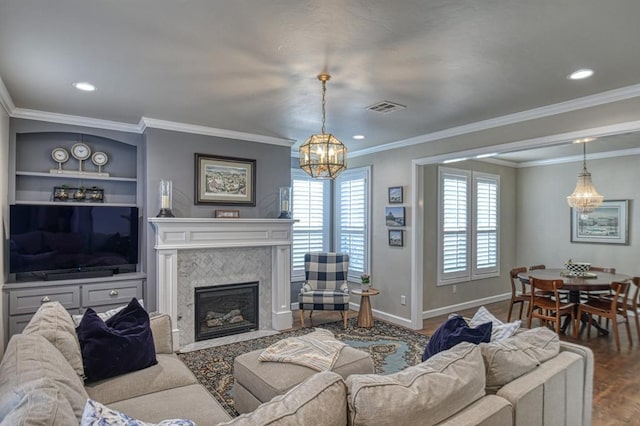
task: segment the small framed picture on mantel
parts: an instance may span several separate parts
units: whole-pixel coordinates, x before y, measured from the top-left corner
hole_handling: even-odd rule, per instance
[[[217,218],[239,218],[240,214],[239,210],[215,210],[214,213],[214,217]]]

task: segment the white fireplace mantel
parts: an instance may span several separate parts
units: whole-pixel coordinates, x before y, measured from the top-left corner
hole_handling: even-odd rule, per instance
[[[172,316],[174,349],[178,348],[179,339],[177,293],[178,289],[177,258],[178,250],[245,247],[272,247],[272,327],[277,330],[292,328],[292,316],[290,308],[290,301],[292,226],[295,221],[287,219],[224,219],[202,218],[154,218],[147,219],[155,229],[156,266],[158,287],[158,310]]]

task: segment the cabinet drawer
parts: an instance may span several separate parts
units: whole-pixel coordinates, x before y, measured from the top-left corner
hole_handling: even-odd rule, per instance
[[[9,293],[9,315],[31,314],[35,313],[42,303],[49,301],[58,301],[67,309],[80,308],[80,290],[79,286],[61,286],[57,287],[44,288],[21,290],[11,290]]]
[[[123,304],[130,302],[132,298],[142,298],[142,281],[130,280],[132,281],[122,281],[92,285],[83,285],[82,292],[82,304],[84,308],[104,305]]]

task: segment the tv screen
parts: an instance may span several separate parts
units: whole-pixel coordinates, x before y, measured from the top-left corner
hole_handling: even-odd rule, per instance
[[[31,277],[38,277],[38,273],[43,273],[41,278],[46,279],[45,272],[64,272],[102,270],[111,269],[114,273],[135,271],[138,260],[138,207],[94,206],[66,205],[10,205],[10,228],[9,251],[10,273],[19,274],[31,273]]]

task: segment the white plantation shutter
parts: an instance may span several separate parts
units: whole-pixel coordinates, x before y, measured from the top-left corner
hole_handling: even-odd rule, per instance
[[[475,224],[474,228],[475,238],[474,266],[473,275],[476,276],[495,273],[499,271],[498,240],[498,211],[499,201],[498,197],[499,181],[499,176],[483,174],[474,172],[475,217]]]
[[[439,182],[438,209],[438,284],[447,284],[499,275],[499,176],[476,172],[440,167],[438,171]]]
[[[469,230],[469,203],[468,188],[470,176],[469,171],[439,168],[439,237],[440,241],[439,260],[439,281],[443,282],[469,276],[469,258],[468,243],[470,239]]]
[[[329,192],[329,181],[313,179],[301,170],[295,168],[292,172],[292,210],[293,218],[298,221],[293,226],[292,265],[292,280],[304,280],[304,254],[311,252],[329,251],[329,226],[330,214],[329,203],[330,199]]]
[[[359,281],[360,274],[368,272],[369,264],[369,168],[348,169],[335,179],[336,187],[336,251],[350,254],[349,273],[349,278]]]

